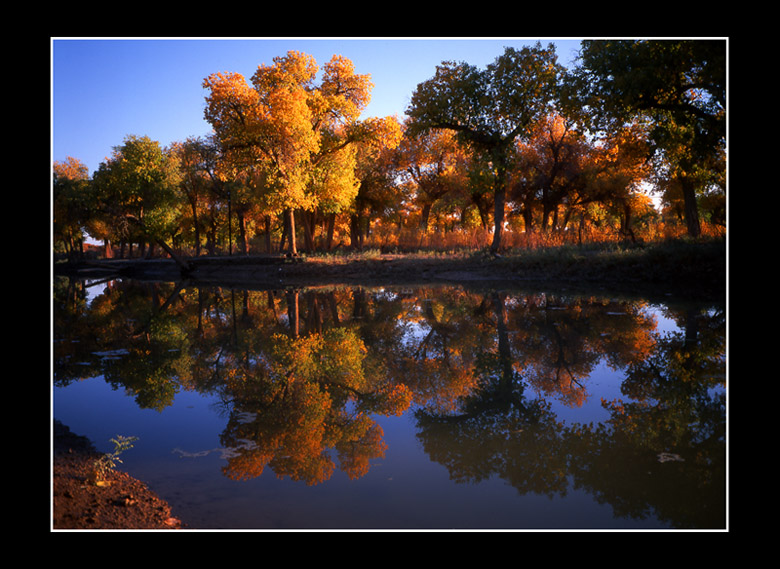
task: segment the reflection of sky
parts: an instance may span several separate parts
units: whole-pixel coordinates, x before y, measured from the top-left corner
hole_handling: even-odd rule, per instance
[[[525,393],[527,399],[539,398],[544,398],[551,405],[551,412],[556,415],[557,419],[568,424],[577,423],[585,424],[601,422],[609,419],[609,414],[603,407],[601,403],[602,399],[609,401],[624,398],[620,391],[620,387],[624,377],[623,373],[610,369],[603,360],[595,368],[590,375],[582,380],[583,385],[587,392],[587,398],[581,407],[573,407],[563,404],[553,396],[545,396],[534,393],[528,388]]]
[[[554,396],[545,398],[551,405],[551,411],[557,416],[558,420],[564,421],[568,424],[575,423],[585,424],[601,422],[609,419],[609,413],[602,406],[602,399],[607,402],[626,399],[620,388],[625,375],[624,371],[611,369],[603,358],[587,378],[583,378],[583,384],[587,392],[587,398],[581,407],[570,407],[556,400]],[[675,321],[664,316],[660,306],[649,306],[644,310],[656,320],[655,334],[660,337],[679,330]],[[525,394],[529,397],[542,397],[538,394],[532,394],[528,390]]]
[[[87,280],[85,282],[86,303],[89,306],[93,300],[101,295],[105,292],[106,283],[98,284],[93,284],[91,281]],[[99,281],[95,281],[95,283],[99,283]]]

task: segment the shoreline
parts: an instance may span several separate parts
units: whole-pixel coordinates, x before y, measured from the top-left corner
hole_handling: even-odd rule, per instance
[[[159,530],[185,529],[186,525],[172,514],[170,505],[159,497],[142,482],[117,469],[110,470],[105,477],[107,484],[98,485],[91,481],[92,465],[101,455],[90,440],[74,433],[65,425],[55,419],[52,425],[53,460],[52,467],[52,516],[51,527],[53,531],[82,530]]]
[[[553,286],[611,288],[642,292],[702,296],[724,299],[727,285],[727,256],[725,239],[699,242],[676,242],[627,247],[563,247],[543,250],[517,251],[495,256],[477,252],[455,254],[419,253],[415,254],[361,253],[342,255],[310,255],[292,259],[283,255],[245,255],[187,258],[188,270],[184,271],[173,259],[98,260],[72,264],[60,263],[54,265],[54,275],[97,279],[125,278],[260,290],[347,285],[402,285],[444,283],[476,285]]]

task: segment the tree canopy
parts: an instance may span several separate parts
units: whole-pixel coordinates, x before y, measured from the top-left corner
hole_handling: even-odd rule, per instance
[[[448,129],[454,131],[462,141],[487,154],[492,162],[494,177],[495,212],[494,217],[494,237],[490,249],[496,253],[501,245],[505,208],[508,153],[513,142],[519,137],[527,135],[532,124],[551,110],[562,71],[552,44],[545,49],[538,43],[533,47],[520,50],[509,48],[483,71],[466,63],[443,62],[436,70],[434,77],[418,85],[413,95],[407,113],[410,118],[408,129],[411,135],[433,129]]]
[[[650,137],[667,173],[666,178],[678,181],[682,191],[689,235],[696,236],[701,232],[696,198],[725,166],[727,80],[726,75],[726,40],[593,40],[583,42],[580,65],[573,74],[568,90],[570,104],[584,110],[581,114],[595,128],[613,130],[639,117],[650,122]]]
[[[580,243],[589,228],[613,229],[618,237],[636,239],[635,223],[646,224],[662,215],[667,224],[678,215],[692,236],[700,235],[702,219],[725,226],[726,96],[724,41],[671,41],[583,41],[579,62],[571,71],[559,64],[554,45],[507,48],[483,69],[466,62],[443,61],[412,93],[405,117],[363,117],[373,89],[370,75],[356,72],[352,61],[337,54],[321,66],[309,55],[294,50],[258,66],[249,80],[236,72],[215,72],[204,79],[205,117],[214,130],[207,136],[173,143],[167,149],[148,137],[129,135],[91,176],[76,157],[54,164],[54,245],[72,257],[80,254],[85,233],[104,241],[107,256],[113,243],[141,247],[158,244],[173,256],[174,251],[215,254],[219,249],[247,254],[257,238],[264,235],[266,251],[285,249],[297,256],[301,236],[306,252],[345,245],[358,249],[370,241],[400,244],[402,234],[415,243],[441,231],[482,231],[479,241],[495,253],[520,235],[563,233],[576,221]],[[656,213],[645,194],[649,186],[661,194],[666,211]]]

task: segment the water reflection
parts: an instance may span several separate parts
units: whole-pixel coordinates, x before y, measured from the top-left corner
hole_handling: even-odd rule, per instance
[[[642,519],[653,516],[671,528],[725,527],[725,311],[715,306],[650,306],[643,301],[515,291],[473,290],[460,287],[394,288],[334,288],[276,291],[257,291],[186,287],[171,283],[109,282],[93,287],[63,279],[55,281],[55,386],[101,375],[111,385],[130,393],[140,408],[163,411],[181,390],[217,395],[229,419],[219,439],[225,452],[224,477],[247,481],[266,473],[315,486],[330,480],[337,470],[356,480],[364,476],[388,448],[378,418],[411,412],[419,441],[430,460],[446,467],[453,481],[474,484],[497,476],[519,493],[560,497],[582,489],[623,518]],[[600,401],[608,419],[595,422],[566,422],[553,411],[553,404],[576,408],[601,394],[591,379],[600,364],[622,374],[621,397]],[[657,329],[658,311],[678,324],[671,334]]]

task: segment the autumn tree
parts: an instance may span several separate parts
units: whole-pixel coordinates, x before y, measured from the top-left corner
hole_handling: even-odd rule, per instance
[[[83,227],[88,222],[88,203],[90,198],[89,183],[89,173],[87,167],[77,159],[69,157],[64,161],[56,161],[53,166],[53,201],[54,226],[53,233],[54,241],[63,245],[69,258],[73,259],[81,254],[84,235]]]
[[[352,247],[362,247],[365,237],[369,234],[372,215],[385,214],[398,208],[400,201],[399,189],[395,179],[397,169],[394,161],[395,151],[402,137],[401,125],[395,116],[390,117],[370,118],[361,124],[363,135],[355,146],[356,152],[356,167],[355,174],[358,181],[358,190],[349,212],[350,241]]]
[[[542,118],[531,127],[529,137],[517,144],[516,168],[512,173],[512,196],[521,206],[527,231],[531,230],[534,206],[541,205],[541,228],[543,232],[558,225],[558,210],[560,205],[574,201],[577,190],[582,188],[585,183],[586,167],[589,148],[583,136],[576,128],[573,122],[555,112]]]
[[[490,157],[494,178],[493,191],[495,198],[494,233],[491,251],[497,252],[501,245],[507,190],[508,156],[517,138],[526,136],[531,125],[547,112],[555,97],[561,71],[553,44],[544,49],[538,42],[535,46],[521,49],[506,48],[503,54],[483,70],[466,63],[443,62],[436,70],[434,77],[419,84],[414,92],[408,109],[410,134],[437,129],[448,129],[456,132],[457,137]]]
[[[181,175],[181,191],[190,215],[183,217],[191,225],[196,256],[200,255],[201,250],[202,234],[206,232],[206,219],[214,182],[214,168],[216,149],[207,139],[191,137],[182,142],[173,145],[173,150],[177,153]]]
[[[283,61],[279,60],[275,80],[257,81],[260,89],[250,87],[240,73],[217,73],[206,78],[203,85],[211,91],[206,99],[205,117],[214,129],[225,151],[227,159],[242,165],[251,164],[261,171],[267,192],[265,197],[275,211],[288,212],[287,224],[294,224],[293,209],[304,205],[307,165],[310,154],[316,150],[318,141],[311,128],[310,111],[308,107],[306,87],[313,79],[315,71],[312,64],[305,61]],[[296,254],[294,238],[290,248]],[[258,75],[267,68],[258,68]]]
[[[260,65],[251,79],[251,88],[238,73],[220,73],[209,76],[203,83],[209,90],[205,115],[214,128],[230,160],[245,166],[251,166],[263,183],[263,199],[273,210],[285,213],[291,253],[297,254],[295,231],[295,209],[310,213],[319,208],[327,214],[341,212],[354,198],[359,188],[354,166],[355,150],[352,146],[371,133],[371,123],[357,120],[370,99],[371,84],[368,75],[355,74],[352,62],[336,54],[324,67],[320,84],[315,82],[319,69],[311,56],[297,52],[289,52],[286,56],[274,58],[273,66]],[[305,228],[311,231],[313,224],[310,216],[306,221]]]
[[[591,175],[586,192],[588,201],[599,201],[613,208],[617,213],[620,220],[620,231],[623,236],[636,240],[632,225],[632,219],[635,214],[651,207],[649,197],[642,192],[642,185],[651,179],[651,164],[649,160],[650,153],[645,126],[639,123],[633,123],[622,127],[594,148],[593,157],[590,165]]]
[[[420,133],[416,136],[404,136],[398,151],[398,167],[412,183],[415,189],[415,200],[421,210],[420,229],[427,232],[431,209],[437,201],[463,184],[464,162],[461,148],[457,143],[454,132],[449,130],[433,130]]]
[[[123,145],[115,147],[112,156],[100,164],[93,176],[93,184],[105,210],[113,219],[119,240],[137,241],[142,244],[157,243],[178,261],[182,262],[165,241],[178,227],[178,219],[174,216],[180,172],[174,155],[146,136],[140,137],[131,135],[126,138]]]
[[[594,128],[610,130],[630,122],[638,115],[652,122],[651,140],[659,158],[663,160],[671,178],[676,178],[683,195],[686,221],[689,235],[696,236],[701,233],[696,194],[703,191],[704,172],[722,167],[721,157],[726,141],[726,42],[722,40],[597,40],[583,42],[580,65],[571,76],[566,91],[573,106],[589,112]]]

